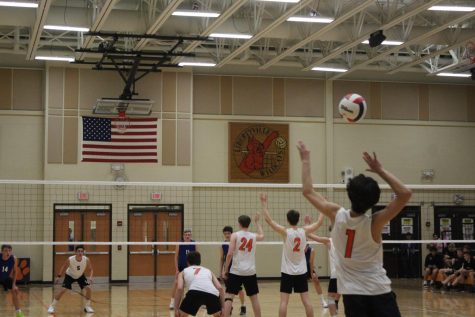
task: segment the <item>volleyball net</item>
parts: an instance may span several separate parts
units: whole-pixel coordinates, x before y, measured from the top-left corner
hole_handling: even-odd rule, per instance
[[[156,245],[174,245],[181,240],[183,230],[191,229],[195,240],[208,244],[222,244],[222,230],[224,226],[238,227],[237,218],[244,214],[253,218],[256,213],[261,211],[259,192],[267,193],[272,217],[282,225],[286,225],[286,212],[291,209],[299,210],[302,224],[304,215],[310,215],[315,222],[319,212],[303,197],[300,184],[261,184],[197,183],[106,182],[26,181],[2,180],[0,184],[0,215],[1,221],[0,240],[6,243],[40,245],[70,245],[72,241],[86,244],[119,245],[145,244]],[[443,239],[474,243],[475,186],[465,185],[414,185],[411,201],[395,222],[387,225],[383,233],[387,243],[397,243],[409,234],[414,243],[430,243],[434,232]],[[327,185],[315,185],[315,189],[329,200],[346,207],[350,206],[344,183]],[[380,200],[375,209],[382,208],[394,198],[394,193],[384,184]],[[266,243],[281,243],[280,237],[267,226],[261,217]],[[329,237],[329,222],[327,218],[316,234]],[[251,230],[257,230],[252,222]]]

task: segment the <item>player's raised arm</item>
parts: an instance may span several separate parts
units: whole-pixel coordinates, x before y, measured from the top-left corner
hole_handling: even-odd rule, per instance
[[[274,231],[278,233],[284,237],[286,236],[286,231],[285,227],[279,224],[275,221],[272,218],[269,212],[268,207],[268,198],[267,194],[263,193],[260,194],[260,198],[262,209],[263,214],[266,222]]]
[[[381,233],[384,225],[394,218],[404,207],[407,203],[412,195],[411,190],[404,185],[398,178],[388,171],[383,168],[381,163],[379,162],[375,153],[372,156],[364,151],[363,156],[364,161],[369,165],[367,171],[373,172],[377,174],[390,185],[396,196],[394,200],[383,209],[373,215],[372,230],[373,239],[378,242],[381,240]]]
[[[311,223],[310,221],[310,217],[308,216],[305,217],[305,226],[302,228],[305,230],[306,234],[312,233],[319,229],[323,223],[324,217],[323,213],[320,213],[318,218],[316,222],[315,223]]]
[[[332,223],[334,222],[335,216],[337,212],[340,208],[337,204],[327,201],[322,195],[316,192],[313,188],[312,180],[311,176],[310,159],[310,151],[308,150],[303,142],[299,141],[297,148],[298,148],[302,164],[302,178],[303,194],[308,201],[316,208],[321,212],[331,219]]]
[[[256,241],[263,241],[264,239],[264,234],[262,226],[260,223],[260,213],[256,213],[255,217],[254,215],[254,220],[257,228],[256,237]]]

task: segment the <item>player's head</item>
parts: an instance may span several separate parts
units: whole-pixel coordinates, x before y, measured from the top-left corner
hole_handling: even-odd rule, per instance
[[[192,251],[187,254],[187,261],[188,265],[200,265],[201,263],[201,256],[199,252],[197,251]]]
[[[8,257],[11,255],[12,251],[12,246],[10,245],[5,244],[1,246],[1,251],[3,256]]]
[[[185,229],[183,232],[183,240],[186,242],[190,242],[192,238],[192,233],[191,229]]]
[[[245,229],[249,228],[249,226],[251,222],[251,218],[249,216],[245,215],[242,215],[238,217],[238,222],[241,228],[245,228]]]
[[[471,260],[471,254],[468,252],[464,252],[464,260],[468,262],[469,261]]]
[[[292,226],[296,226],[298,224],[300,215],[298,211],[292,209],[287,212],[287,219],[288,223]]]
[[[75,251],[77,255],[83,255],[85,250],[85,249],[83,245],[79,245],[75,246]]]
[[[230,226],[225,226],[222,231],[225,238],[225,240],[230,240],[230,237],[233,232],[233,228]]]
[[[351,202],[351,210],[356,213],[361,214],[365,213],[369,209],[375,205],[379,201],[380,195],[380,190],[379,186],[375,180],[362,174],[358,175],[350,180],[347,186],[347,191],[349,198]]]

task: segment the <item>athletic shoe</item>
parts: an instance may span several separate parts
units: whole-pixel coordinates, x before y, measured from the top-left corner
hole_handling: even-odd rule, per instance
[[[50,305],[47,312],[49,313],[47,314],[54,314],[55,312],[55,307],[51,305]]]
[[[171,301],[169,306],[169,310],[174,310],[175,309],[174,305],[174,301]]]
[[[240,310],[240,314],[241,316],[246,315],[246,306],[241,306]]]
[[[24,312],[17,312],[16,315],[16,317],[24,317],[26,316],[22,313]]]
[[[88,305],[84,307],[84,311],[87,313],[94,313],[94,311],[92,307]]]
[[[426,281],[423,282],[423,287],[428,287],[428,282]]]

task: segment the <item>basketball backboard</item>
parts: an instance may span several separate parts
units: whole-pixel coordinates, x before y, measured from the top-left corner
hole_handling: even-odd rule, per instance
[[[125,112],[126,116],[142,115],[142,116],[151,114],[151,110],[154,103],[154,100],[144,99],[137,99],[125,100],[113,98],[101,98],[96,101],[93,110],[93,114],[108,115],[119,115],[120,112]]]

